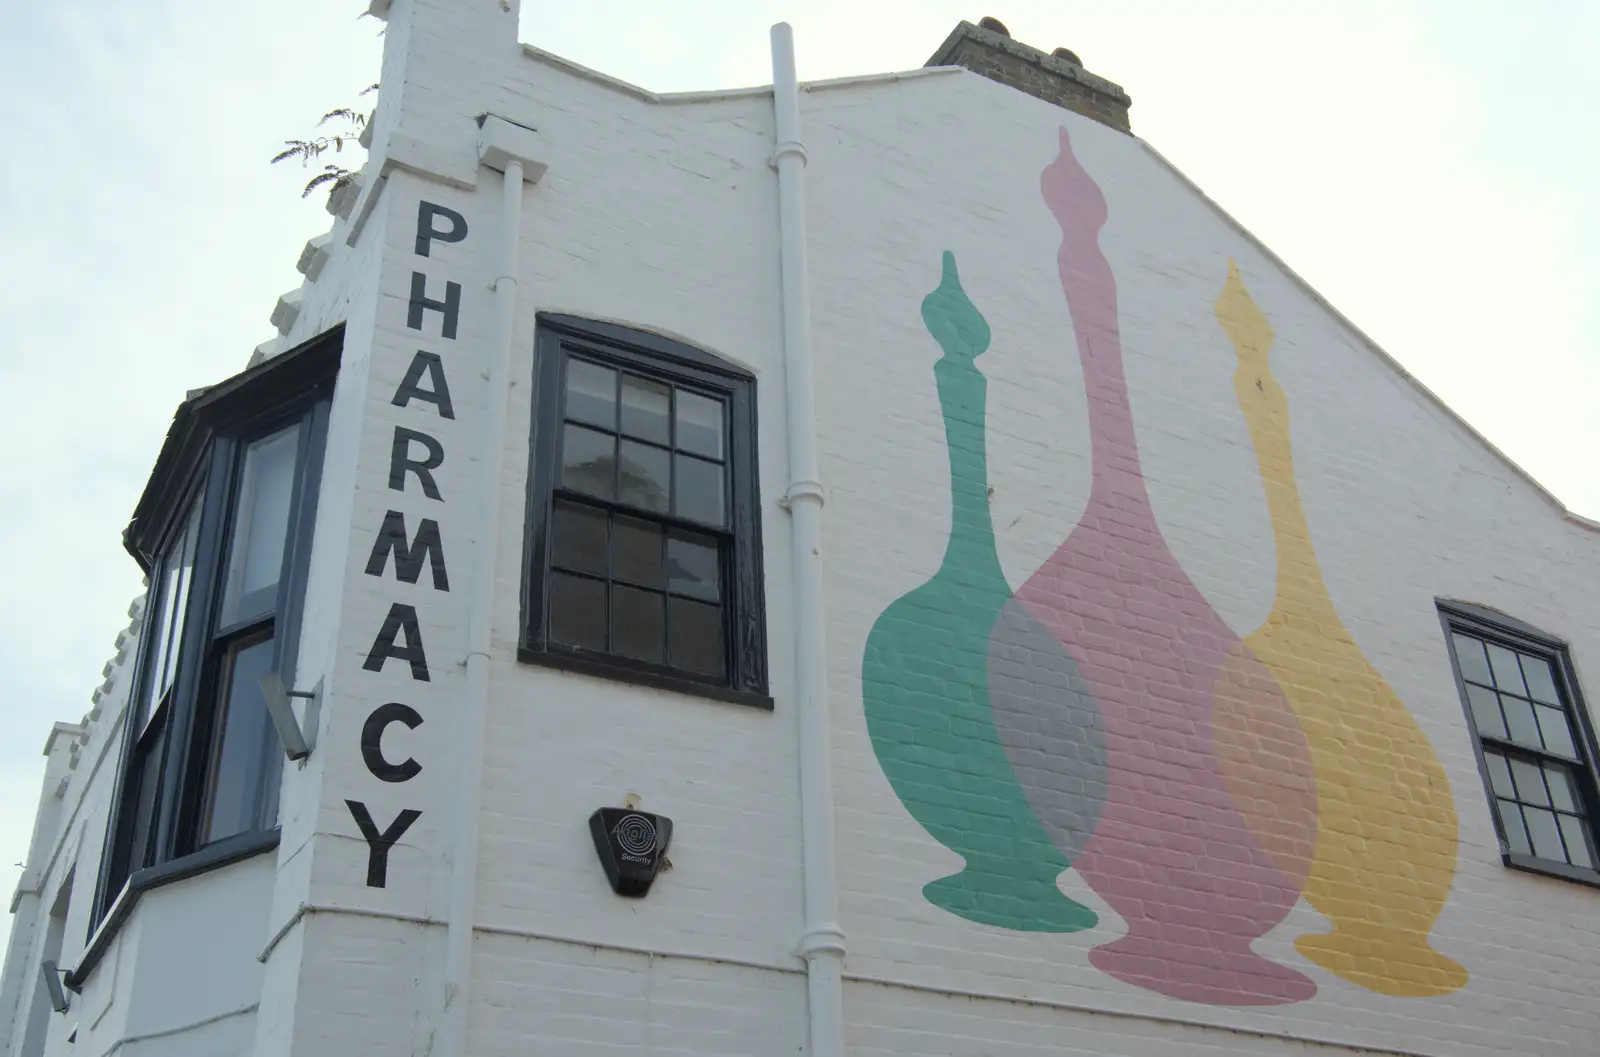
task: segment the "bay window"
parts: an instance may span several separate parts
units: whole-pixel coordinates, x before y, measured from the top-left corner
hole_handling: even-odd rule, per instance
[[[127,548],[148,574],[147,604],[124,735],[124,747],[97,890],[94,922],[100,933],[112,932],[142,889],[269,849],[276,844],[277,793],[285,758],[262,697],[261,679],[270,673],[295,686],[295,653],[327,416],[342,345],[342,331],[335,330],[195,395],[181,404],[125,537]]]

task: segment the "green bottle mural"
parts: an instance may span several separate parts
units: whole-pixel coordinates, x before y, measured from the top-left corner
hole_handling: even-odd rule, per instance
[[[959,873],[929,882],[922,890],[931,903],[968,920],[1009,929],[1044,932],[1076,932],[1096,925],[1096,913],[1060,893],[1055,880],[1071,863],[1037,819],[998,734],[990,696],[989,666],[992,630],[1013,595],[998,560],[988,496],[985,426],[987,380],[974,364],[991,340],[988,325],[961,287],[953,254],[944,252],[942,283],[922,303],[923,322],[944,352],[934,368],[948,445],[952,515],[947,549],[940,569],[928,582],[893,602],[879,617],[866,643],[862,673],[864,706],[869,733],[882,770],[909,812],[932,836],[967,861]]]

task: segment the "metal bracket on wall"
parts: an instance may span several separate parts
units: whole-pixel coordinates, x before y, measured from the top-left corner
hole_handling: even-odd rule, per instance
[[[261,678],[260,685],[268,712],[289,760],[305,760],[316,744],[317,728],[319,724],[322,684],[320,680],[312,691],[295,691],[286,689],[278,673],[271,672]],[[290,698],[306,699],[303,721],[296,717]]]
[[[41,977],[53,1010],[58,1014],[67,1012],[70,1008],[70,1001],[63,988],[61,978],[62,972],[54,959],[46,959],[41,962],[40,969]]]

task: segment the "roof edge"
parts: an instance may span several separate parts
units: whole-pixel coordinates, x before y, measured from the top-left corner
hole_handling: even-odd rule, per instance
[[[1429,402],[1467,432],[1470,436],[1527,483],[1567,520],[1585,529],[1600,533],[1600,521],[1578,514],[1565,505],[1553,492],[1496,445],[1412,373],[1331,302],[1265,243],[1146,140],[1134,135],[1135,140],[1156,160],[1196,194],[1225,221],[1282,271],[1304,292],[1352,333],[1370,350]]]
[[[86,724],[62,722],[58,721],[54,723],[45,743],[42,754],[48,757],[52,753],[58,740],[63,737],[76,738],[86,734],[87,728]]]
[[[555,67],[580,78],[646,102],[665,105],[689,104],[771,96],[773,91],[771,84],[740,88],[658,93],[638,86],[524,42],[521,47],[525,57]],[[965,72],[961,67],[933,67],[894,72],[859,75],[800,82],[799,86],[802,91],[810,92],[894,82]]]
[[[287,351],[207,387],[192,391],[179,405],[123,535],[124,547],[147,575],[154,567],[157,549],[185,511],[182,503],[197,481],[214,432],[224,425],[277,413],[283,403],[293,401],[335,381],[342,357],[345,322],[339,322]]]
[[[1532,474],[1503,451],[1405,367],[1183,171],[1144,138],[1132,136],[1147,153],[1204,201],[1215,213],[1288,276],[1306,294],[1345,327],[1423,397],[1528,484],[1567,521],[1587,530],[1600,533],[1600,521],[1574,512]],[[671,105],[769,96],[773,90],[771,85],[716,90],[662,93],[650,91],[530,44],[520,44],[526,57],[561,69],[580,78],[649,103]],[[801,90],[809,92],[895,82],[940,75],[970,73],[962,67],[935,65],[907,71],[843,77],[800,83]],[[1009,45],[1010,40],[962,21],[928,61],[939,61],[962,37],[982,34]],[[1120,93],[1120,87],[1106,80],[1104,84]],[[1069,65],[1045,56],[1052,64]],[[1089,75],[1097,83],[1104,79]]]

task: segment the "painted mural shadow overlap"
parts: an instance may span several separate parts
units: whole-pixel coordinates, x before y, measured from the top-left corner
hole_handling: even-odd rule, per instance
[[[1245,641],[1272,671],[1306,733],[1314,767],[1320,825],[1305,887],[1306,900],[1332,923],[1329,934],[1299,937],[1295,946],[1308,959],[1344,979],[1378,993],[1412,998],[1458,991],[1469,979],[1464,967],[1430,947],[1429,935],[1451,891],[1458,852],[1457,814],[1448,779],[1429,742],[1403,702],[1350,635],[1328,593],[1299,494],[1292,457],[1287,396],[1269,367],[1275,333],[1230,260],[1227,279],[1215,302],[1215,315],[1237,352],[1235,391],[1250,430],[1267,496],[1277,554],[1276,598],[1265,623]]]
[[[1094,479],[1086,510],[1070,536],[1016,594],[1074,657],[1102,710],[1109,786],[1100,824],[1075,864],[1086,881],[1128,923],[1127,935],[1090,951],[1092,965],[1129,984],[1187,1001],[1223,1005],[1275,1005],[1307,999],[1317,991],[1309,976],[1256,954],[1250,944],[1280,922],[1298,900],[1300,880],[1316,824],[1308,749],[1280,690],[1185,574],[1163,539],[1145,488],[1123,367],[1115,278],[1097,242],[1108,212],[1102,191],[1076,159],[1066,128],[1061,129],[1059,157],[1041,175],[1041,191],[1063,232],[1058,265],[1087,389]],[[1266,732],[1276,743],[1281,794],[1270,810],[1248,811],[1235,804],[1215,742],[1218,711],[1225,716],[1221,731]]]

